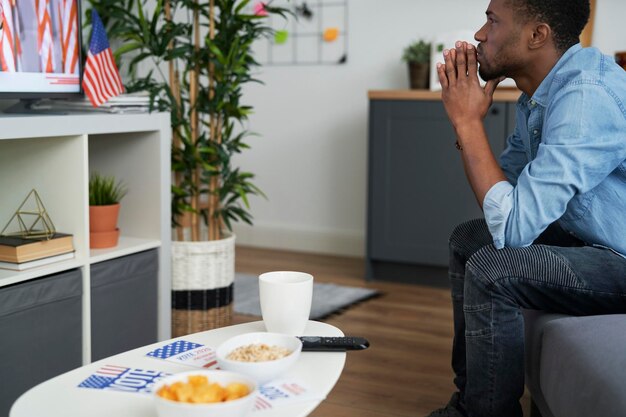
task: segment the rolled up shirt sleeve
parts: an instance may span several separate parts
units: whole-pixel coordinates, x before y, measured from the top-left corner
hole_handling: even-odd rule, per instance
[[[505,236],[507,220],[513,207],[513,192],[514,188],[508,181],[500,181],[492,186],[487,193],[483,201],[483,211],[488,228],[493,238],[494,245],[498,249],[502,249],[505,245]]]

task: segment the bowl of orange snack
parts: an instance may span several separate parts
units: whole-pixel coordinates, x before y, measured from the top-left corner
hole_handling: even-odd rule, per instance
[[[284,334],[264,332],[253,332],[232,337],[219,345],[216,351],[216,357],[219,367],[222,369],[247,375],[253,378],[258,384],[263,384],[279,377],[286,373],[297,361],[302,349],[302,342],[296,337]]]
[[[258,389],[255,381],[250,377],[237,373],[220,370],[198,370],[174,374],[164,378],[155,384],[153,389],[158,417],[247,417],[252,410]]]

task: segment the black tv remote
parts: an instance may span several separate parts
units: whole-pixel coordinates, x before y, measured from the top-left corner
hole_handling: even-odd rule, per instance
[[[298,338],[302,341],[303,345],[302,351],[330,351],[341,352],[351,350],[363,350],[369,348],[369,341],[362,337],[331,337],[309,336],[299,336]]]

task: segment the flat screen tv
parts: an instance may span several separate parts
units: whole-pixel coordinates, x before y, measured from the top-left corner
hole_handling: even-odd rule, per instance
[[[41,98],[69,98],[82,95],[81,82],[82,67],[81,52],[81,19],[80,0],[0,0],[0,98],[36,99]]]

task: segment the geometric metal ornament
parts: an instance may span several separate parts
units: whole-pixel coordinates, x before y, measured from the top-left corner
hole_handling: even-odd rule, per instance
[[[24,238],[40,239],[44,238],[48,240],[52,238],[56,231],[55,227],[46,210],[36,190],[32,189],[0,233],[0,236],[18,236]],[[6,233],[4,232],[13,224],[12,230],[18,229],[20,230]]]

